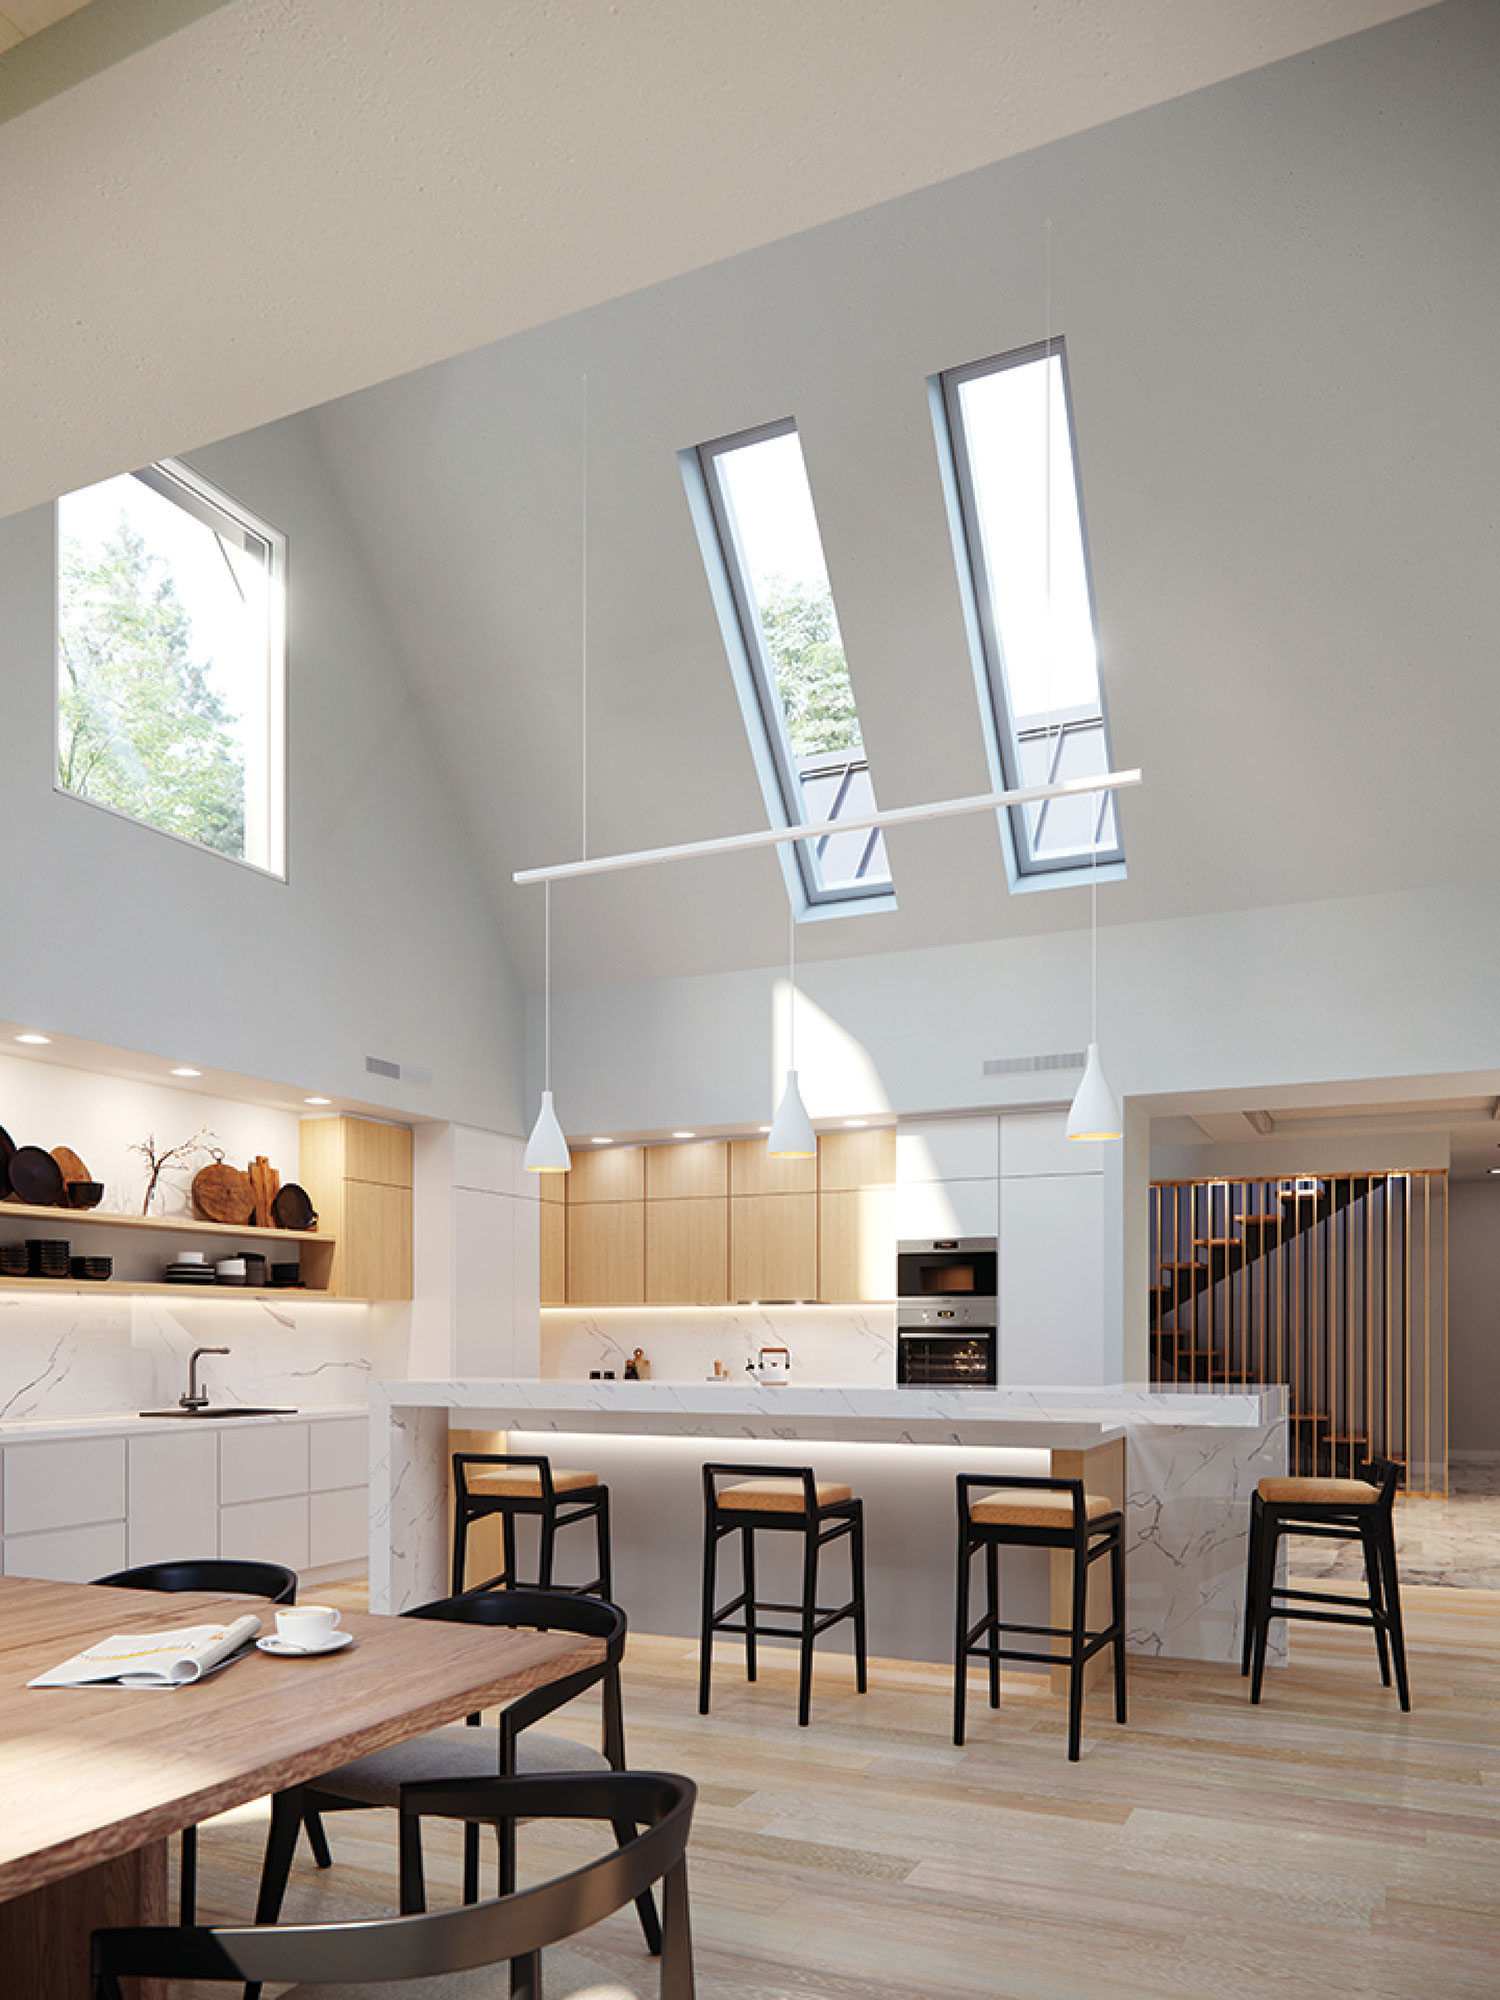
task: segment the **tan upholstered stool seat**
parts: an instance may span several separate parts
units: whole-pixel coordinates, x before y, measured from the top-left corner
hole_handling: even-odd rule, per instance
[[[501,1467],[490,1470],[470,1470],[467,1481],[469,1493],[484,1497],[540,1498],[542,1491],[540,1473],[532,1468]],[[599,1483],[597,1474],[590,1471],[553,1468],[552,1485],[554,1492],[559,1494],[593,1488]]]
[[[1258,1482],[1258,1494],[1265,1503],[1279,1505],[1305,1503],[1342,1506],[1374,1506],[1380,1497],[1378,1488],[1361,1479],[1322,1477],[1267,1477]]]
[[[1049,1528],[1069,1528],[1074,1520],[1073,1499],[1069,1493],[1035,1490],[1017,1493],[1013,1497],[989,1496],[972,1503],[970,1519],[979,1525]],[[1086,1517],[1091,1520],[1119,1511],[1115,1503],[1106,1497],[1085,1494]]]
[[[767,1478],[744,1481],[720,1489],[716,1500],[722,1510],[766,1511],[800,1513],[805,1512],[805,1489],[802,1481],[788,1478]],[[816,1505],[821,1507],[849,1502],[853,1490],[846,1484],[815,1481]]]

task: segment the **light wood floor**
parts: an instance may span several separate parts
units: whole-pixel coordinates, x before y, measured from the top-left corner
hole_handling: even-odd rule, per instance
[[[1104,1689],[1091,1696],[1081,1764],[1065,1762],[1063,1704],[1027,1678],[1007,1682],[1001,1711],[990,1713],[975,1682],[967,1748],[951,1747],[949,1678],[941,1668],[876,1662],[869,1695],[856,1697],[847,1660],[820,1656],[810,1729],[796,1729],[790,1657],[775,1654],[749,1689],[726,1648],[709,1719],[696,1716],[696,1648],[683,1640],[633,1636],[626,1663],[626,1721],[632,1763],[687,1772],[701,1787],[690,1857],[699,1992],[705,2000],[1166,2000],[1166,1996],[1389,2000],[1493,2000],[1500,1991],[1500,1592],[1411,1589],[1407,1605],[1414,1711],[1404,1718],[1380,1683],[1368,1634],[1300,1627],[1290,1668],[1270,1673],[1263,1706],[1253,1711],[1237,1671],[1132,1660],[1129,1725],[1116,1727]],[[392,1816],[361,1812],[330,1822],[336,1867],[323,1876],[300,1854],[286,1917],[378,1915],[395,1907]],[[264,1822],[253,1807],[203,1830],[201,1867],[204,1916],[243,1919],[252,1907]],[[599,1973],[653,1995],[656,1975],[629,1914],[594,1930],[582,1944]],[[529,1864],[539,1874],[582,1857],[582,1832],[529,1830]],[[592,1720],[582,1705],[561,1721],[586,1740]]]

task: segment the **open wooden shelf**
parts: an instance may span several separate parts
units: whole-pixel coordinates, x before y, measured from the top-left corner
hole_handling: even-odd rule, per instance
[[[312,1300],[361,1305],[377,1302],[369,1299],[352,1297],[305,1285],[294,1287],[254,1287],[151,1282],[112,1277],[105,1280],[52,1279],[39,1277],[0,1277],[0,1294],[103,1295],[209,1296],[220,1299],[231,1298],[265,1300]]]
[[[196,1235],[270,1240],[287,1244],[303,1243],[334,1244],[335,1236],[319,1231],[299,1231],[211,1221],[193,1216],[146,1216],[112,1211],[23,1204],[0,1199],[0,1222],[12,1218],[97,1227],[125,1228],[188,1235]]]

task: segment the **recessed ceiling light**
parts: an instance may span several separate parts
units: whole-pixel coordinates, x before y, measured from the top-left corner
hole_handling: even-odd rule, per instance
[[[1490,1175],[1500,1175],[1500,1167],[1495,1167],[1488,1170]]]
[[[671,1136],[675,1139],[682,1140],[688,1140],[696,1137],[696,1133],[692,1131],[687,1131],[674,1131]]]
[[[868,1124],[867,1120],[860,1118],[850,1118],[843,1121],[845,1128],[865,1128]]]
[[[612,1137],[595,1135],[590,1142],[597,1145],[606,1145],[614,1143]]]
[[[758,1127],[759,1132],[768,1134],[772,1129],[770,1125],[762,1125]]]
[[[179,1066],[172,1069],[170,1074],[176,1077],[185,1078],[195,1078],[200,1077],[202,1073],[199,1069],[189,1066]]]
[[[51,1038],[38,1033],[26,1032],[18,1034],[15,1038],[17,1042],[33,1045],[50,1045]]]
[[[333,1100],[326,1096],[314,1095],[304,1098],[307,1104],[315,1106],[325,1106],[331,1104]]]

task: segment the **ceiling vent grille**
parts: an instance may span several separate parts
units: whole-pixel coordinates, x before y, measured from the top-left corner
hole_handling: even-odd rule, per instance
[[[990,1059],[984,1061],[982,1072],[985,1077],[1060,1071],[1083,1070],[1086,1063],[1086,1051],[1078,1050],[1032,1055]]]
[[[405,1065],[385,1059],[367,1055],[365,1062],[366,1073],[393,1081],[400,1081],[419,1086],[431,1086],[431,1071],[411,1065]]]

